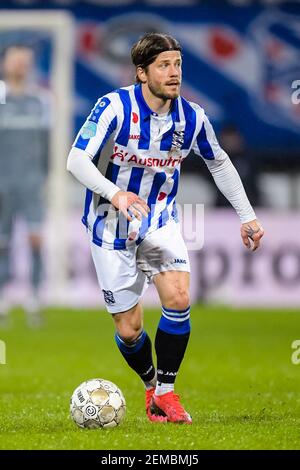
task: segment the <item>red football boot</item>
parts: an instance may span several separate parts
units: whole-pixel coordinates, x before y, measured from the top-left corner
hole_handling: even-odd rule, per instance
[[[167,417],[161,411],[157,411],[157,414],[151,412],[151,407],[152,399],[155,389],[155,387],[145,391],[145,398],[146,412],[148,419],[152,422],[161,422],[159,423],[167,422]]]
[[[153,392],[152,397],[152,404],[150,407],[150,411],[152,414],[164,413],[167,418],[168,422],[192,424],[192,420],[191,416],[187,413],[181,404],[179,400],[179,396],[172,391],[165,394],[157,396]]]

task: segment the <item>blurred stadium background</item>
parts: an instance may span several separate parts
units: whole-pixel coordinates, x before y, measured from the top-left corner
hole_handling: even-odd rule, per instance
[[[293,81],[300,79],[300,7],[298,2],[263,1],[257,2],[234,0],[226,2],[212,1],[180,0],[169,2],[165,0],[141,1],[126,0],[106,1],[47,1],[13,0],[0,2],[0,50],[13,43],[24,43],[34,48],[37,64],[35,80],[52,93],[53,105],[47,198],[44,251],[45,269],[42,296],[45,305],[97,306],[102,304],[84,230],[79,221],[83,205],[83,189],[66,173],[65,164],[71,142],[97,98],[112,89],[132,83],[133,75],[129,54],[131,46],[144,31],[164,31],[175,35],[183,45],[184,55],[182,95],[201,104],[214,124],[219,140],[234,162],[267,233],[263,249],[252,256],[244,251],[239,238],[239,220],[217,191],[203,162],[192,154],[183,165],[178,203],[203,203],[205,208],[204,231],[205,238],[203,251],[192,250],[192,300],[232,305],[281,306],[299,307],[300,267],[299,221],[300,191],[300,106],[297,102],[297,89],[292,88]],[[14,280],[7,288],[7,296],[16,303],[22,302],[28,289],[29,265],[22,221],[19,221],[14,239]],[[157,302],[157,298],[150,289],[145,299],[148,304]]]
[[[0,330],[0,336],[7,344],[7,365],[1,367],[0,448],[171,448],[186,449],[209,448],[299,448],[300,392],[299,370],[291,362],[291,343],[300,336],[300,103],[300,7],[300,3],[275,0],[171,0],[85,0],[2,0],[0,4],[0,54],[11,44],[26,44],[34,49],[36,61],[35,82],[50,94],[52,105],[49,115],[50,149],[47,180],[43,251],[44,269],[41,297],[47,316],[45,327],[37,331],[25,329],[21,308],[30,292],[30,255],[26,240],[26,226],[21,219],[17,221],[12,246],[12,279],[6,287],[6,297],[14,306],[14,329]],[[243,248],[239,233],[239,219],[218,192],[203,162],[191,154],[183,164],[180,191],[177,199],[179,204],[204,204],[204,247],[191,250],[192,276],[191,295],[195,305],[191,344],[178,384],[193,415],[195,426],[190,430],[171,429],[167,436],[160,428],[154,434],[144,415],[140,383],[122,362],[113,343],[112,326],[108,315],[98,311],[104,304],[90,256],[85,230],[80,222],[85,190],[66,172],[66,159],[73,139],[98,97],[118,87],[130,84],[134,76],[129,53],[132,45],[145,31],[163,31],[174,35],[182,44],[184,52],[182,95],[203,106],[215,127],[218,138],[238,169],[249,196],[266,231],[262,249],[251,255]],[[128,400],[128,425],[101,440],[97,435],[79,433],[67,419],[69,396],[80,382],[98,374],[119,384]],[[157,294],[150,287],[144,301],[151,310],[146,323],[153,334],[160,314]],[[194,213],[188,212],[185,228],[195,225]]]

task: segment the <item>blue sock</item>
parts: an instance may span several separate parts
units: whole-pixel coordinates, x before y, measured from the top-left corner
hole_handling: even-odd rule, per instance
[[[186,350],[190,334],[190,307],[182,311],[162,307],[162,315],[158,327],[155,340],[155,346],[157,358],[157,383],[174,384],[177,375]]]

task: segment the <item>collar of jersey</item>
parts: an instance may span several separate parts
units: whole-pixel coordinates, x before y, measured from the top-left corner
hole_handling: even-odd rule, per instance
[[[143,97],[141,84],[136,84],[135,87],[134,91],[136,100],[139,108],[140,114],[141,119],[144,120],[149,119],[151,115],[155,116],[159,115],[150,109],[150,108]],[[171,110],[172,117],[173,121],[178,121],[180,120],[179,116],[178,107],[178,98],[176,98],[176,99],[172,101]]]

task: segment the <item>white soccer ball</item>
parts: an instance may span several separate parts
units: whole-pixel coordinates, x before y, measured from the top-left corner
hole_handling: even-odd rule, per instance
[[[126,403],[122,392],[115,384],[107,380],[101,379],[92,379],[84,382],[75,389],[71,398],[70,407],[71,417],[79,427],[92,429],[99,428],[111,428],[119,425],[125,416],[126,408]]]

